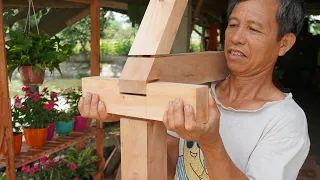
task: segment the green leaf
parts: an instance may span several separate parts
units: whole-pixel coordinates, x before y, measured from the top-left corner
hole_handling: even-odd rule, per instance
[[[8,65],[8,76],[11,83],[11,81],[13,73],[15,70],[15,68],[16,70],[18,66],[16,65]]]

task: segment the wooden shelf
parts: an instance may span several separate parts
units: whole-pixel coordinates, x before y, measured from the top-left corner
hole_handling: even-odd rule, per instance
[[[80,142],[96,136],[101,130],[103,134],[102,129],[89,128],[91,129],[88,129],[83,132],[73,132],[68,136],[60,136],[56,137],[51,140],[46,142],[46,143],[43,147],[39,148],[29,148],[23,141],[22,149],[20,153],[15,157],[15,168],[17,168],[35,161],[43,157],[59,151],[74,145]],[[5,158],[5,156],[0,156],[0,164],[2,164],[6,165]]]

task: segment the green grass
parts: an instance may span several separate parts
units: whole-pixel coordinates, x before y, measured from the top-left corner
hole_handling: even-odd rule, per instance
[[[49,90],[60,92],[61,89],[64,89],[70,87],[76,87],[79,85],[81,85],[81,79],[56,79],[52,80],[45,80],[45,82],[40,86],[40,90],[48,86]],[[16,95],[23,95],[22,89],[23,85],[21,81],[19,80],[11,80],[13,81],[9,82],[9,87],[10,97],[14,97]]]

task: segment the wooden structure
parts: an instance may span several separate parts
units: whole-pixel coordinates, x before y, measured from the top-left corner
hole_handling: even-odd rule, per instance
[[[211,52],[191,54],[183,54],[169,55],[175,36],[185,9],[189,0],[150,0],[150,2],[137,35],[130,52],[130,56],[119,79],[113,79],[101,77],[97,77],[83,78],[82,83],[83,93],[89,92],[99,94],[101,100],[105,102],[109,113],[121,115],[125,117],[120,119],[121,141],[121,165],[122,179],[125,180],[137,179],[142,180],[160,180],[167,179],[167,145],[166,136],[167,132],[162,122],[163,113],[167,109],[169,101],[180,98],[186,103],[192,105],[195,110],[197,121],[206,122],[208,117],[208,86],[199,84],[224,79],[228,74],[228,70],[223,52]]]
[[[23,145],[22,152],[16,156],[14,155],[13,142],[13,135],[11,117],[11,109],[8,85],[7,66],[6,61],[3,14],[3,9],[15,2],[16,1],[6,1],[0,0],[0,113],[0,150],[3,144],[6,144],[7,148],[7,153],[5,157],[0,157],[0,164],[6,165],[7,176],[8,180],[15,180],[15,169],[35,161],[46,155],[48,155],[69,147],[76,144],[78,148],[81,148],[83,141],[84,141],[90,138],[96,138],[96,150],[97,156],[101,159],[98,163],[98,171],[94,178],[97,180],[103,179],[103,173],[105,164],[105,160],[103,156],[103,124],[98,122],[97,121],[96,128],[91,128],[83,132],[73,132],[69,137],[59,137],[47,142],[45,146],[39,149],[29,148],[24,144]],[[86,1],[90,4],[75,3],[69,2],[56,2],[52,4],[48,1],[42,4],[37,4],[37,6],[45,7],[56,6],[60,3],[64,6],[69,5],[78,5],[84,7],[90,5],[89,9],[91,20],[91,76],[98,76],[100,72],[99,66],[100,54],[100,19],[99,8],[107,4],[111,6],[109,2],[105,1],[93,0],[91,1]],[[24,3],[28,1],[23,1]]]

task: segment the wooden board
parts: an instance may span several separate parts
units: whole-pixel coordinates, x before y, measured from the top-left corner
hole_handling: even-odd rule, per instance
[[[150,0],[149,4],[137,34],[134,42],[128,55],[148,55],[165,54],[169,54],[171,49],[177,32],[188,1],[189,0]]]
[[[88,129],[83,132],[73,132],[69,135],[71,136],[63,137],[59,137],[55,138],[50,141],[46,141],[48,142],[41,148],[29,148],[24,142],[22,148],[21,153],[16,156],[15,159],[15,166],[13,167],[17,168],[35,161],[45,156],[59,151],[72,146],[76,144],[81,141],[83,141],[96,136],[96,134],[103,133],[103,131],[99,129],[89,128],[91,129]],[[5,158],[5,156],[0,156],[0,164],[2,164],[6,165]]]
[[[163,123],[154,121],[145,121],[134,119],[121,118],[120,122],[121,134],[121,168],[122,174],[121,179],[128,180],[163,180],[167,178],[167,149],[166,130]]]
[[[120,92],[124,93],[141,94],[146,94],[146,89],[147,83],[157,80],[165,82],[175,82],[191,84],[201,84],[224,79],[229,73],[229,71],[225,57],[224,52],[220,52],[212,51],[214,52],[190,53],[178,54],[159,57],[132,57],[128,58],[120,78]]]
[[[162,121],[164,112],[168,107],[169,102],[175,100],[175,98],[181,98],[185,103],[190,105],[194,108],[196,115],[198,121],[205,122],[207,121],[208,90],[208,86],[202,85],[181,84],[177,83],[154,82],[147,84],[147,95],[145,96],[122,94],[119,93],[119,79],[115,79],[102,77],[90,77],[82,79],[82,90],[84,95],[88,92],[94,93],[99,95],[101,101],[105,102],[108,113],[131,117],[161,121]]]
[[[100,0],[93,0],[93,2],[94,3],[90,4],[90,8],[91,28],[91,47],[90,62],[90,66],[91,76],[99,76],[100,74],[100,4]]]

